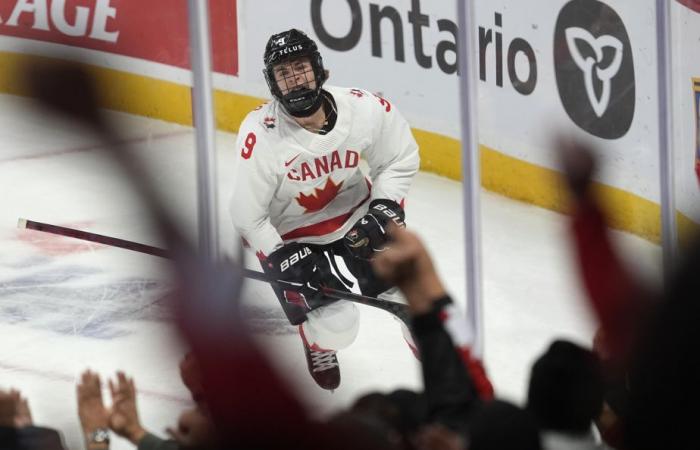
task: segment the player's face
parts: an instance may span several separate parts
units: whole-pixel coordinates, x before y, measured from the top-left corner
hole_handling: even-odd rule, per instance
[[[275,66],[273,70],[276,82],[283,95],[300,88],[305,87],[312,90],[316,88],[315,78],[312,65],[308,56],[296,59]]]

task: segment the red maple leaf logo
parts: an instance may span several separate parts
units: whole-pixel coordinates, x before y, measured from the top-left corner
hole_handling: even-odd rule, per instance
[[[300,196],[296,198],[300,206],[305,208],[305,213],[315,212],[322,209],[335,198],[343,185],[342,181],[336,185],[330,176],[328,179],[324,187],[320,189],[316,187],[311,195],[306,195],[300,192]]]

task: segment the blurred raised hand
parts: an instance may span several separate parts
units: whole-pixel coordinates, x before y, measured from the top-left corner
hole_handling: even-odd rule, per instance
[[[112,406],[109,418],[109,426],[112,431],[137,445],[146,433],[145,429],[142,426],[138,415],[135,384],[133,378],[129,378],[122,372],[117,372],[116,376],[116,380],[109,380],[109,385],[112,401]]]
[[[103,430],[108,428],[109,418],[109,413],[103,402],[102,393],[102,384],[99,375],[87,369],[81,376],[81,379],[77,386],[77,391],[78,413],[84,435],[88,444],[88,448],[108,448],[108,444],[92,442],[92,434],[98,430]]]
[[[389,233],[391,244],[382,252],[377,254],[371,263],[376,274],[389,283],[397,285],[406,297],[412,314],[417,315],[430,311],[434,301],[446,296],[445,289],[436,271],[426,248],[417,236],[412,232],[396,226],[390,226]]]
[[[194,448],[219,448],[217,444],[217,433],[214,425],[211,419],[205,411],[199,407],[183,412],[179,418],[177,428],[169,428],[166,430],[170,437],[178,443],[181,447]]]

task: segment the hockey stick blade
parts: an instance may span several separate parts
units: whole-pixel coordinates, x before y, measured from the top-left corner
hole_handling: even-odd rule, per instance
[[[170,258],[170,253],[166,250],[161,248],[113,237],[61,226],[20,218],[18,222],[18,228],[38,231],[82,240],[165,258]],[[409,317],[408,308],[404,304],[325,287],[320,287],[324,295],[335,300],[348,300],[357,303],[381,309],[394,315],[409,326]],[[290,290],[298,289],[298,284],[282,280],[271,279],[265,273],[243,268],[242,275],[247,278],[270,283],[275,283],[288,286]]]

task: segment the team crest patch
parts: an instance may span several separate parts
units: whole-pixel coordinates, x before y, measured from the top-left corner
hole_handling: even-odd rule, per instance
[[[369,243],[369,238],[365,237],[360,239],[360,235],[357,229],[353,229],[347,233],[346,237],[346,241],[351,248],[359,248],[367,246]]]
[[[276,124],[274,123],[276,122],[274,117],[265,117],[263,121],[264,124],[267,129],[271,129],[275,128]]]

